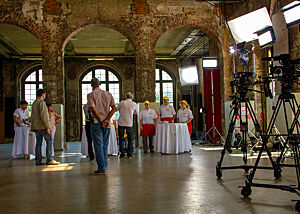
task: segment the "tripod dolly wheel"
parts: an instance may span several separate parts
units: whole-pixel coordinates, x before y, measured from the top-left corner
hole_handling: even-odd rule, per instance
[[[281,177],[281,171],[283,171],[279,168],[277,166],[274,170],[274,176],[277,180],[278,179]]]
[[[221,179],[222,178],[222,172],[221,172],[220,167],[218,167],[219,165],[216,166],[216,175],[218,179]],[[219,163],[218,163],[219,164]]]
[[[247,185],[243,187],[241,191],[241,195],[245,197],[246,198],[251,195],[252,191],[250,185],[249,184],[245,184]]]
[[[296,206],[295,204],[295,208],[299,213],[300,211],[300,201],[297,201]]]

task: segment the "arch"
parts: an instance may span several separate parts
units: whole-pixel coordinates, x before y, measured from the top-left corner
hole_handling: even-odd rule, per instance
[[[25,30],[31,34],[38,40],[41,47],[43,47],[43,43],[48,37],[50,33],[49,32],[45,27],[43,28],[38,24],[32,20],[28,20],[28,18],[22,17],[24,18],[13,19],[9,21],[0,21],[0,25],[3,24],[5,24],[15,26],[24,30]]]
[[[167,32],[173,29],[186,27],[190,27],[196,29],[197,29],[205,33],[209,36],[218,44],[222,44],[222,40],[220,34],[217,32],[221,32],[221,26],[219,25],[217,20],[212,21],[212,19],[208,19],[208,18],[200,20],[191,20],[187,17],[182,16],[178,15],[179,16],[170,17],[166,17],[162,19],[152,31],[152,47],[156,48],[155,47],[160,37]],[[210,30],[210,29],[214,29],[215,30]]]
[[[67,32],[67,34],[63,40],[62,50],[64,54],[64,51],[65,47],[69,40],[75,35],[81,31],[82,31],[89,28],[97,27],[101,27],[111,29],[124,36],[131,44],[134,50],[136,49],[135,44],[132,39],[131,40],[130,34],[126,33],[126,31],[121,30],[120,31],[121,27],[116,27],[116,26],[103,23],[91,23],[93,24],[89,24],[80,26],[75,30],[71,30]]]

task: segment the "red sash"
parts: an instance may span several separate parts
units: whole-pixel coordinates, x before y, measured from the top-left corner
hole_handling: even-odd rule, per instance
[[[155,128],[154,124],[144,124],[142,125],[143,129],[143,131],[139,134],[142,136],[155,136]]]

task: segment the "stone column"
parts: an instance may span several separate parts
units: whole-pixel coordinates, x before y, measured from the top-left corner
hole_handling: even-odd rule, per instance
[[[46,44],[43,44],[42,49],[43,65],[42,70],[43,68],[43,86],[47,93],[46,101],[52,104],[54,109],[63,117],[56,129],[54,144],[54,149],[59,151],[64,149],[63,148],[67,149],[67,147],[64,135],[65,130],[64,129],[64,112],[65,96],[64,77],[65,79],[64,72],[64,68],[63,53],[60,45],[56,42],[50,42]]]
[[[135,44],[139,44],[136,47],[135,56],[136,60],[135,83],[135,98],[136,102],[145,102],[143,101],[148,100],[151,102],[155,102],[155,69],[156,65],[155,58],[155,52],[154,48],[150,43],[149,38],[151,37],[145,36],[143,41],[139,41]]]

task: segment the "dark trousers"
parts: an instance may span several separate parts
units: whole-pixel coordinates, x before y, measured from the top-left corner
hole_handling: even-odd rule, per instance
[[[119,140],[120,154],[121,152],[120,156],[123,157],[125,156],[124,137],[124,132],[126,129],[126,132],[128,140],[128,148],[127,155],[128,157],[132,157],[133,151],[133,128],[131,127],[118,126]]]
[[[92,160],[94,159],[94,155],[92,143],[94,142],[92,142],[91,131],[91,125],[89,121],[86,121],[85,129],[86,133],[86,135],[88,143],[88,154],[90,159]]]
[[[143,142],[143,148],[145,152],[148,150],[148,145],[147,138],[149,138],[149,147],[151,152],[154,152],[153,137],[154,136],[142,136]]]

